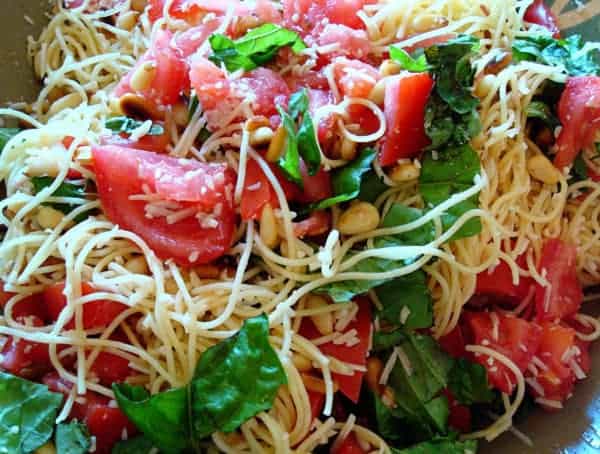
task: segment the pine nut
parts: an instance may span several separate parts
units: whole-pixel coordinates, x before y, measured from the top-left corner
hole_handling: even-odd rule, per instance
[[[148,119],[160,119],[163,117],[150,102],[150,101],[139,95],[131,93],[125,93],[119,100],[119,110],[125,115],[133,118],[145,120]]]
[[[383,362],[379,358],[375,357],[370,357],[367,361],[367,365],[366,380],[367,384],[371,390],[378,394],[381,394],[383,390],[379,382],[382,373],[383,367]]]
[[[273,138],[274,134],[270,127],[265,126],[257,129],[251,132],[250,133],[250,144],[255,147],[262,146],[269,144]]]
[[[130,80],[130,85],[133,90],[138,91],[143,91],[150,88],[156,74],[157,68],[155,62],[151,61],[147,61],[138,66],[138,68],[134,70]]]
[[[536,154],[528,159],[527,166],[529,172],[532,177],[546,184],[557,184],[560,180],[560,174],[548,158],[541,154]]]
[[[307,390],[322,394],[325,394],[326,392],[325,384],[323,380],[308,374],[302,372],[301,377],[303,382]],[[337,384],[334,381],[334,392],[336,392],[338,388]]]
[[[274,163],[278,161],[284,152],[284,150],[287,138],[287,133],[284,127],[280,126],[276,131],[272,139],[265,157],[266,157],[267,161]]]
[[[145,257],[141,256],[133,258],[126,262],[125,268],[132,273],[137,274],[148,274],[148,266]]]
[[[292,361],[297,370],[301,372],[308,372],[312,370],[313,369],[312,362],[305,356],[298,353],[297,353],[293,355],[292,356]]]
[[[52,116],[59,112],[69,108],[74,108],[80,105],[82,102],[81,96],[77,93],[71,93],[62,97],[56,101],[51,105],[47,115]]]
[[[415,179],[419,178],[420,172],[420,168],[408,159],[404,161],[400,162],[394,166],[389,176],[392,181],[399,183],[415,180]]]
[[[51,148],[31,156],[26,160],[27,170],[26,172],[28,176],[45,176],[56,177],[60,171],[60,163],[64,157],[64,156],[55,151],[55,148]]]
[[[340,149],[340,154],[343,160],[351,161],[355,159],[357,154],[357,144],[354,142],[344,137],[341,144]]]
[[[117,27],[124,30],[131,31],[136,25],[139,14],[137,11],[126,11],[128,12],[121,13],[117,19],[116,24]]]
[[[64,217],[63,213],[50,207],[45,206],[41,206],[38,211],[37,216],[37,221],[41,228],[46,229],[53,229],[62,221]]]
[[[52,442],[48,442],[42,446],[37,449],[34,454],[56,454],[56,449],[53,443]]]
[[[174,279],[168,279],[166,280],[165,281],[165,291],[170,294],[176,294],[179,292],[179,288],[177,284]]]
[[[108,104],[110,111],[113,115],[122,115],[123,113],[121,109],[120,103],[120,99],[119,98],[111,97]]]
[[[345,211],[341,215],[338,221],[338,230],[345,235],[356,235],[372,231],[378,227],[380,220],[380,215],[376,207],[369,203],[365,202],[359,202],[352,205]]]
[[[327,335],[333,333],[334,329],[334,323],[333,316],[331,312],[322,313],[311,315],[310,318],[321,335]],[[318,309],[329,305],[328,301],[324,296],[313,294],[311,294],[306,297],[305,304],[307,309]]]
[[[401,66],[391,60],[388,59],[383,61],[379,69],[380,74],[384,77],[392,75],[396,75],[400,73],[401,71]]]
[[[177,126],[182,127],[187,126],[189,119],[189,111],[187,106],[184,103],[180,102],[175,104],[172,108],[172,116],[173,120]]]
[[[256,115],[247,120],[245,125],[245,129],[250,132],[252,132],[262,127],[269,127],[271,124],[267,117],[260,115]]]
[[[474,89],[476,96],[482,98],[484,97],[493,90],[496,83],[496,75],[488,74],[481,78],[479,78],[475,85]]]
[[[263,208],[260,220],[260,237],[263,242],[268,248],[272,249],[277,246],[279,238],[277,230],[277,223],[274,212],[271,205],[267,204]]]
[[[141,13],[142,12],[143,12],[146,7],[147,3],[147,0],[131,0],[131,9]]]
[[[387,81],[386,77],[378,81],[374,87],[369,95],[369,99],[379,106],[383,106],[385,99],[385,93]]]
[[[485,74],[497,74],[505,68],[511,63],[512,59],[512,53],[510,52],[503,51],[495,55],[486,65],[483,72]]]

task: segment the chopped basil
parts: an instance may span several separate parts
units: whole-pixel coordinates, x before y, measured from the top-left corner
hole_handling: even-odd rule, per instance
[[[77,185],[69,182],[62,182],[52,195],[52,197],[64,197],[85,199],[86,197],[85,187],[81,185]],[[42,177],[32,177],[31,180],[34,189],[34,193],[37,194],[46,188],[52,185],[55,179],[53,177],[46,176]],[[47,202],[43,205],[49,206],[65,214],[68,214],[81,205],[76,204]],[[75,218],[75,222],[80,222],[89,216],[91,212],[81,214]]]
[[[425,72],[429,70],[429,67],[426,56],[423,53],[415,58],[402,49],[391,45],[390,50],[390,57],[404,69],[410,72],[417,73]]]
[[[542,121],[544,124],[552,129],[560,125],[559,121],[553,113],[550,107],[545,103],[541,101],[532,101],[527,107],[526,112],[528,118],[536,118]]]
[[[587,165],[584,160],[582,153],[580,152],[577,156],[574,161],[571,175],[569,179],[569,183],[571,184],[575,183],[579,181],[585,181],[589,178]]]
[[[0,452],[20,454],[31,453],[50,440],[54,431],[56,416],[63,399],[63,395],[49,391],[45,385],[37,384],[0,371]]]
[[[272,60],[281,48],[290,47],[296,54],[307,47],[296,32],[271,23],[267,23],[250,31],[235,41],[222,34],[212,34],[209,39],[213,54],[208,58],[218,65],[224,64],[229,71],[234,71],[241,69],[248,71],[264,65]]]
[[[15,128],[0,128],[0,152],[1,154],[4,149],[4,148],[10,139],[11,139],[18,134],[22,130]]]
[[[278,165],[287,179],[295,183],[301,187],[303,186],[303,181],[300,166],[300,156],[298,146],[298,140],[296,132],[296,125],[294,119],[286,112],[279,105],[278,108],[282,121],[282,125],[286,129],[287,135],[284,152],[278,161]]]
[[[158,454],[158,452],[155,448],[152,442],[147,438],[143,436],[140,436],[119,442],[112,448],[111,454]]]
[[[105,121],[105,127],[116,134],[124,133],[129,135],[142,126],[144,122],[123,116],[113,117]],[[146,135],[162,135],[165,131],[162,125],[153,123]]]
[[[85,454],[89,451],[91,444],[90,435],[86,426],[78,422],[74,421],[67,424],[59,424],[56,429],[55,442],[57,453],[64,454]]]
[[[463,405],[471,405],[475,403],[488,403],[492,402],[494,398],[494,394],[488,383],[487,372],[485,368],[481,365],[461,358],[455,361],[454,365],[450,373],[448,386],[456,400]]]
[[[389,188],[380,178],[376,173],[377,172],[371,170],[371,171],[366,172],[363,176],[358,197],[361,201],[365,201],[370,203],[374,203],[380,195],[384,192]]]
[[[587,47],[581,36],[575,34],[562,39],[556,39],[548,35],[540,35],[533,37],[524,37],[516,39],[513,43],[513,58],[516,62],[525,60],[538,62],[550,66],[564,68],[564,72],[570,76],[595,75],[600,74],[600,66],[597,56],[597,49],[593,46]]]

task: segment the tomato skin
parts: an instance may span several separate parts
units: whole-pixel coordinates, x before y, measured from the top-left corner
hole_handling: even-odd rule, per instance
[[[429,74],[425,73],[395,76],[386,84],[385,97],[385,113],[387,129],[379,159],[382,166],[388,166],[394,164],[400,159],[407,159],[416,157],[430,142],[425,132],[424,124],[425,108],[433,86],[433,80]]]
[[[539,25],[547,29],[552,33],[554,38],[560,38],[560,30],[558,26],[558,20],[550,8],[545,4],[544,0],[535,0],[527,9],[524,16],[524,20],[527,22]]]
[[[297,238],[312,237],[323,235],[330,231],[331,223],[331,216],[329,212],[322,210],[312,212],[305,220],[293,224],[294,234]]]
[[[324,407],[325,398],[325,394],[312,391],[308,390],[307,393],[308,395],[312,418],[311,421],[319,418]]]
[[[372,328],[372,319],[371,306],[369,300],[364,298],[359,298],[355,301],[359,304],[359,309],[355,319],[349,324],[345,331],[347,332],[353,329],[357,329],[357,337],[361,342],[351,347],[343,345],[336,345],[331,342],[320,345],[319,348],[323,354],[331,356],[348,363],[365,366],[368,352],[370,339]],[[359,398],[364,372],[356,371],[353,376],[332,374],[334,380],[338,383],[340,392],[357,404]],[[300,335],[310,340],[321,336],[312,322],[309,318],[304,318],[299,331]]]
[[[441,337],[438,341],[441,347],[444,351],[450,355],[455,358],[465,358],[467,355],[466,349],[465,351],[466,344],[461,326],[457,325],[454,329],[445,335]]]
[[[87,330],[101,328],[105,328],[121,313],[129,307],[115,301],[105,300],[98,300],[83,304],[83,328]],[[64,282],[47,287],[44,291],[43,299],[47,309],[49,317],[52,321],[56,321],[67,304],[66,298],[63,292],[65,286]],[[83,296],[91,294],[97,291],[93,287],[86,283],[82,283],[82,287],[81,292]],[[75,329],[75,322],[74,317],[65,325],[66,329]]]
[[[568,244],[558,239],[550,239],[544,244],[539,268],[542,274],[546,273],[546,278],[551,287],[543,287],[537,283],[535,296],[536,306],[536,321],[564,319],[576,314],[580,309],[583,298],[583,290],[578,280],[576,267],[577,251],[576,247]]]
[[[340,444],[334,454],[366,454],[359,444],[354,432],[350,432],[346,437]]]
[[[303,188],[297,199],[297,202],[309,204],[323,200],[332,196],[332,190],[330,173],[323,168],[319,169],[315,175],[309,175],[308,170],[304,162],[301,162],[300,169],[302,174],[303,184]]]
[[[260,218],[263,208],[268,204],[275,208],[279,206],[278,200],[276,194],[269,181],[257,162],[253,159],[248,159],[246,166],[246,172],[240,207],[241,216],[244,221]]]
[[[98,378],[101,384],[107,387],[111,387],[113,383],[123,383],[128,377],[132,375],[134,371],[129,366],[129,361],[121,356],[106,352],[100,352],[90,368],[90,372]]]
[[[562,127],[556,142],[557,153],[553,164],[560,170],[571,165],[581,150],[593,144],[595,134],[600,126],[600,76],[581,76],[569,78],[560,99],[558,107],[558,114]]]
[[[512,277],[512,271],[506,262],[501,260],[499,264],[493,268],[491,272],[485,271],[477,275],[477,279],[476,294],[490,297],[494,300],[503,303],[507,303],[511,305],[517,305],[527,298],[535,281],[530,277],[519,276],[519,285],[514,285]],[[525,257],[518,259],[519,265],[523,265]]]
[[[235,214],[232,202],[226,193],[233,193],[235,174],[224,164],[206,164],[191,160],[181,160],[144,151],[107,146],[92,148],[97,180],[98,191],[105,213],[111,221],[143,238],[159,257],[166,259],[171,258],[180,265],[206,264],[222,256],[230,247],[235,227]],[[182,202],[184,207],[196,207],[205,213],[211,213],[218,224],[215,228],[203,227],[194,216],[169,225],[164,217],[154,218],[150,224],[145,212],[145,202],[130,200],[130,196],[143,193],[144,183],[166,200]],[[159,179],[154,178],[156,169],[162,169]]]
[[[446,388],[447,389],[442,390],[442,394],[447,397],[448,401],[449,409],[448,423],[449,427],[461,433],[467,433],[471,431],[472,427],[472,418],[471,411],[469,407],[458,403],[450,390]]]

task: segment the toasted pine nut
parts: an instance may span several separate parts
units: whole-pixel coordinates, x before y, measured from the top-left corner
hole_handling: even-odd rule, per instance
[[[236,36],[240,36],[245,34],[248,30],[259,27],[263,23],[258,17],[250,15],[241,15],[243,16],[238,16],[234,23],[233,27],[233,31]]]
[[[380,74],[385,77],[387,76],[400,74],[401,70],[401,66],[391,60],[388,59],[383,61],[379,69]]]
[[[206,264],[208,265],[199,265],[193,268],[199,278],[204,279],[216,279],[220,276],[223,271],[220,267],[213,265]]]
[[[496,54],[494,58],[487,63],[484,69],[484,74],[497,74],[505,68],[511,63],[512,59],[512,52],[503,51]]]
[[[172,294],[176,294],[179,292],[179,288],[175,280],[170,278],[165,280],[165,289],[167,293]]]
[[[188,107],[184,103],[180,102],[175,104],[172,108],[172,117],[174,121],[177,126],[183,127],[187,126],[189,118],[189,114]]]
[[[301,372],[308,372],[312,370],[313,368],[312,363],[308,358],[303,355],[297,353],[293,355],[292,356],[292,361],[297,370]]]
[[[63,213],[50,207],[45,206],[41,206],[38,211],[37,216],[37,221],[40,226],[44,229],[53,229],[61,222],[64,217]]]
[[[147,0],[131,0],[131,9],[141,13],[142,12],[143,12],[146,7],[147,3]]]
[[[387,79],[384,77],[376,83],[369,95],[369,99],[379,106],[383,105],[385,100],[385,94]]]
[[[354,235],[368,232],[376,229],[380,221],[380,216],[379,212],[375,206],[367,202],[359,202],[352,205],[340,215],[338,222],[338,230],[345,235]]]
[[[148,89],[152,83],[156,74],[157,68],[155,61],[148,61],[141,64],[138,68],[134,70],[130,80],[130,85],[133,90],[138,91],[142,91]]]
[[[108,106],[110,110],[111,113],[115,115],[122,115],[123,113],[121,109],[120,102],[120,98],[110,97],[109,103]]]
[[[250,132],[252,132],[262,127],[269,127],[271,124],[269,120],[264,116],[260,115],[256,115],[247,120],[245,125],[245,129]]]
[[[55,114],[68,108],[74,108],[81,104],[82,102],[81,96],[77,93],[71,93],[62,97],[56,101],[51,105],[47,115],[51,116]]]
[[[56,454],[56,449],[53,443],[52,442],[48,442],[42,446],[37,449],[34,454]]]
[[[415,179],[419,178],[420,172],[420,168],[408,159],[404,161],[400,162],[394,166],[389,176],[391,180],[398,183],[415,180]]]
[[[271,249],[277,246],[279,238],[277,230],[277,223],[274,212],[271,205],[267,204],[263,208],[260,220],[260,237],[263,242],[267,247]]]
[[[139,14],[137,11],[126,11],[128,12],[121,13],[117,19],[116,24],[117,27],[124,30],[131,31],[136,25]]]
[[[381,386],[379,382],[383,368],[383,362],[379,358],[375,357],[370,357],[367,362],[366,382],[370,389],[378,394],[382,392]]]
[[[560,180],[560,174],[548,158],[541,154],[536,154],[528,159],[527,166],[529,172],[532,177],[546,184],[557,184]]]
[[[67,94],[63,87],[55,87],[51,89],[45,99],[51,103],[52,103],[56,101]]]
[[[126,262],[125,268],[132,273],[137,274],[148,274],[148,266],[145,257],[141,256],[138,256],[133,258]]]
[[[357,147],[356,143],[344,137],[341,144],[340,149],[340,154],[342,159],[346,160],[351,161],[355,159],[357,154]]]
[[[488,74],[483,77],[478,79],[475,85],[474,89],[475,93],[478,97],[482,98],[492,91],[496,83],[496,76],[492,74]]]
[[[272,139],[265,157],[266,157],[267,161],[272,162],[272,163],[277,162],[284,152],[284,150],[287,138],[287,134],[286,130],[282,125],[276,130]]]
[[[274,134],[270,127],[265,126],[257,129],[251,132],[250,133],[250,143],[253,147],[266,145],[270,143],[272,139]]]
[[[163,117],[148,100],[139,95],[131,93],[125,93],[119,100],[119,106],[120,110],[124,115],[138,119],[159,119]]]
[[[316,314],[309,316],[320,334],[325,335],[333,333],[334,329],[334,322],[332,312],[325,312],[323,313]],[[307,309],[317,309],[329,305],[328,301],[324,296],[313,294],[309,294],[306,298],[305,303]]]
[[[307,390],[323,394],[325,394],[326,390],[325,388],[325,384],[323,380],[308,374],[302,372],[301,377],[303,382]],[[334,381],[334,392],[337,391],[338,386]]]

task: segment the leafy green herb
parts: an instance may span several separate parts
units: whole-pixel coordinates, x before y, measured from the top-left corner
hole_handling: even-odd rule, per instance
[[[569,180],[569,183],[572,184],[579,181],[583,181],[587,180],[589,176],[588,173],[588,169],[581,152],[580,152],[574,161],[573,167],[573,171]]]
[[[520,61],[526,60],[538,62],[547,65],[555,67],[563,67],[566,74],[570,76],[595,75],[600,74],[600,67],[597,57],[596,49],[592,46],[588,48],[580,35],[572,35],[563,39],[557,39],[553,38],[549,35],[540,35],[533,37],[525,37],[517,39],[513,42],[513,60]]]
[[[0,128],[0,152],[1,154],[8,141],[11,139],[20,132],[21,132],[21,130],[16,128]]]
[[[444,437],[446,438],[437,438],[430,441],[423,442],[406,449],[391,449],[392,454],[476,454],[478,447],[477,440],[460,441],[453,438]]]
[[[422,217],[424,213],[420,209],[406,206],[398,203],[394,203],[382,221],[382,227],[387,228],[399,226],[411,223]],[[393,243],[401,245],[426,245],[435,239],[436,235],[435,226],[432,221],[417,228],[394,236]],[[386,241],[392,241],[389,237],[385,237]]]
[[[429,70],[429,67],[426,56],[422,54],[416,58],[413,58],[412,56],[402,49],[391,45],[390,50],[390,57],[404,69],[410,72],[417,73],[425,72]]]
[[[124,133],[129,135],[144,124],[144,122],[123,116],[113,117],[105,121],[105,127],[116,134]],[[161,135],[165,133],[163,126],[159,124],[153,123],[146,135]]]
[[[278,165],[287,179],[295,183],[301,187],[303,186],[303,181],[300,168],[300,156],[298,146],[298,140],[296,132],[296,125],[294,119],[280,107],[278,106],[279,113],[281,117],[283,127],[286,129],[287,135],[285,151],[278,161]]]
[[[191,122],[192,118],[196,111],[199,107],[199,101],[197,96],[194,94],[189,98],[188,105],[188,122]],[[200,143],[204,143],[213,133],[205,126],[199,131],[197,138],[196,136],[196,141]]]
[[[59,424],[56,429],[55,439],[56,449],[59,454],[84,454],[88,452],[91,445],[89,432],[85,425],[75,421],[65,424]]]
[[[374,171],[369,171],[363,175],[359,196],[358,197],[361,201],[365,201],[370,203],[374,203],[379,196],[389,188],[379,177]]]
[[[213,52],[209,59],[218,65],[224,64],[229,71],[235,71],[239,69],[249,71],[270,62],[282,47],[290,47],[296,54],[307,47],[297,33],[274,24],[268,23],[249,31],[245,36],[234,41],[222,34],[213,34],[209,39]]]
[[[432,95],[427,105],[425,116],[425,126],[426,132],[432,142],[428,149],[441,149],[446,146],[459,145],[467,143],[481,131],[481,124],[479,115],[475,109],[464,114],[458,114],[446,103],[438,96]]]
[[[474,184],[474,178],[481,172],[479,159],[474,150],[468,144],[463,146],[446,149],[443,153],[428,152],[425,156],[422,166],[419,184],[419,189],[426,203],[432,206],[436,206],[445,201],[452,195],[466,190]],[[450,208],[442,217],[442,222],[445,230],[451,227],[461,215],[472,209],[477,208],[477,199],[475,195],[472,199],[466,200]],[[456,233],[453,237],[454,240],[475,235],[481,231],[481,221],[476,217],[466,222]]]
[[[147,438],[143,436],[140,436],[117,443],[112,449],[111,454],[152,454],[156,453],[153,443]]]
[[[408,275],[397,278],[378,287],[375,291],[383,307],[378,313],[381,319],[393,326],[403,327],[406,329],[414,329],[427,328],[431,326],[433,321],[432,300],[426,281],[426,276],[423,271],[419,270]]]
[[[363,178],[371,169],[371,165],[377,154],[375,150],[368,148],[363,150],[357,158],[347,165],[335,171],[332,176],[332,185],[334,196],[317,203],[311,206],[311,210],[325,209],[357,198],[363,189]]]
[[[62,402],[63,398],[61,394],[50,392],[46,386],[30,382],[0,371],[0,452],[20,454],[31,453],[49,441],[53,433],[58,409]]]
[[[53,197],[64,197],[86,199],[85,187],[80,185],[76,185],[68,182],[62,182],[59,186],[51,195]],[[55,179],[52,177],[45,176],[43,177],[32,177],[31,179],[34,189],[34,193],[37,194],[46,188],[52,185]],[[79,204],[59,203],[48,202],[43,204],[43,205],[51,207],[65,214],[68,214],[80,206]],[[89,216],[91,212],[81,214],[75,218],[75,222],[80,222]]]
[[[532,101],[527,107],[526,111],[528,118],[536,118],[542,121],[544,124],[553,129],[561,124],[553,113],[549,106],[545,103],[541,101]]]
[[[401,329],[395,329],[390,331],[385,331],[381,330],[373,333],[373,350],[377,352],[385,351],[390,349],[406,340],[406,332]]]
[[[197,449],[199,441],[217,431],[231,432],[237,429],[241,424],[261,411],[270,409],[279,387],[288,381],[276,353],[268,343],[269,329],[268,319],[265,315],[246,320],[238,334],[210,348],[201,356],[191,383],[187,386],[150,396],[144,388],[123,384],[114,384],[113,388],[119,406],[144,434],[148,441],[166,453],[179,453],[189,448]],[[140,441],[142,447],[148,445]]]
[[[475,403],[490,403],[494,398],[494,394],[488,383],[486,369],[481,365],[461,358],[456,361],[450,373],[448,385],[453,395],[460,404],[467,405],[471,405]]]

